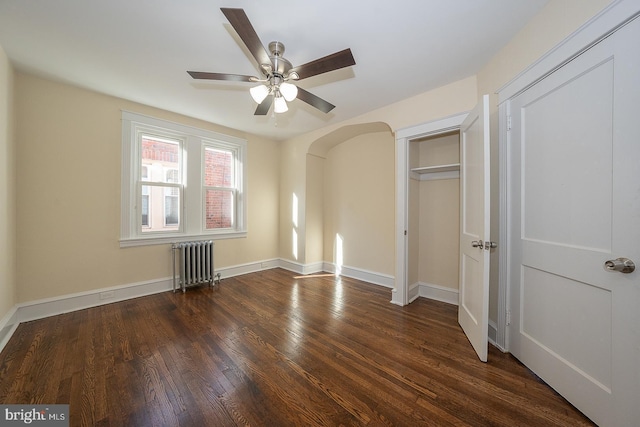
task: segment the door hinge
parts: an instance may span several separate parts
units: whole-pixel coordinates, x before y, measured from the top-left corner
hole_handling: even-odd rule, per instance
[[[507,117],[507,131],[511,130],[512,126],[512,117],[513,116],[509,115]]]
[[[511,324],[511,312],[512,311],[508,310],[506,312],[506,324],[507,326]]]
[[[404,230],[404,234],[406,237],[407,233],[407,230]]]

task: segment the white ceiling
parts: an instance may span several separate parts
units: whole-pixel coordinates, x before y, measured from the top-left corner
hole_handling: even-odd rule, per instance
[[[548,0],[321,0],[287,0],[280,2],[231,0],[0,0],[0,44],[17,69],[248,132],[280,140],[345,120],[474,74],[502,47],[507,43]],[[350,47],[356,61],[355,66],[302,80],[297,84],[337,106],[326,115],[299,100],[289,103],[289,112],[277,115],[253,116],[256,106],[248,93],[251,83],[194,80],[185,72],[189,70],[251,75],[259,75],[255,61],[221,12],[219,7],[236,7],[244,9],[265,47],[274,39],[286,45],[285,57],[296,66]]]

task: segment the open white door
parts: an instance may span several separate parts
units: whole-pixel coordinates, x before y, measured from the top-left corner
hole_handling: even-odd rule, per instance
[[[460,194],[461,200],[460,261],[460,274],[458,320],[481,361],[487,362],[488,344],[488,312],[489,280],[490,232],[490,148],[489,125],[489,97],[485,94],[481,101],[470,113],[462,124],[460,131]]]

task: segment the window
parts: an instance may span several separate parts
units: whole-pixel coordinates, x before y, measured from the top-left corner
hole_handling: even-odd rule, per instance
[[[202,238],[208,239],[242,237],[246,236],[246,203],[245,180],[246,141],[233,137],[123,111],[122,118],[123,128],[121,246],[130,246],[165,243]]]
[[[139,182],[141,198],[141,233],[150,233],[179,230],[180,195],[183,190],[181,183],[180,173],[182,144],[182,140],[166,138],[156,134],[148,133],[139,134],[140,142],[140,167],[143,173]]]
[[[204,155],[204,192],[205,214],[206,220],[205,225],[206,230],[225,229],[233,228],[235,222],[234,213],[234,209],[236,194],[233,169],[234,165],[233,159],[234,155],[233,151],[227,150],[222,150],[207,146]]]

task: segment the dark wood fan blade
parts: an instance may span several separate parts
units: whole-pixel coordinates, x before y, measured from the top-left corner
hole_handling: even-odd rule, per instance
[[[354,59],[350,49],[345,49],[345,50],[338,52],[296,67],[291,70],[291,72],[295,71],[299,76],[299,80],[349,66],[355,65],[355,59]]]
[[[233,74],[215,73],[207,72],[187,71],[194,79],[217,80],[234,81],[249,82],[253,82],[257,80],[257,77],[251,76]]]
[[[273,102],[273,96],[270,95],[265,98],[261,104],[259,104],[254,114],[255,115],[266,115],[268,112]]]
[[[268,52],[264,47],[243,9],[239,8],[221,8],[221,10],[246,46],[258,63],[258,65],[265,64],[271,64]]]
[[[330,112],[336,106],[332,104],[313,94],[299,87],[298,86],[298,91],[297,98],[306,103],[316,108],[325,113]]]

